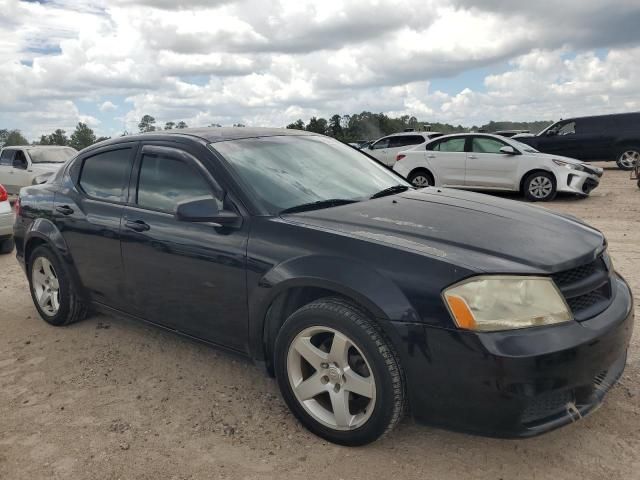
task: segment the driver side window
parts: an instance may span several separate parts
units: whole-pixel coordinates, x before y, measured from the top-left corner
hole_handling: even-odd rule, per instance
[[[487,137],[474,137],[472,143],[472,151],[476,153],[483,153],[496,154],[500,153],[500,149],[507,145],[495,139]]]
[[[17,150],[14,157],[13,162],[13,167],[18,169],[25,170],[28,168],[28,163],[25,155],[23,151],[21,150]]]
[[[380,140],[372,145],[372,149],[376,150],[377,149],[381,149],[388,148],[389,142],[389,138],[384,138]]]
[[[558,135],[562,135],[575,134],[576,132],[575,127],[575,123],[576,122],[572,121],[564,124],[558,129]]]

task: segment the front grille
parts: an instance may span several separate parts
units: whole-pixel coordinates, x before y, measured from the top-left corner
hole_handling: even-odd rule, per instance
[[[542,421],[556,415],[565,413],[567,409],[567,405],[574,401],[574,392],[571,390],[562,390],[545,393],[537,396],[532,399],[527,404],[522,415],[521,420],[524,424],[528,424]]]
[[[596,260],[587,264],[568,270],[557,273],[551,276],[564,296],[576,320],[582,321],[597,315],[607,308],[611,300],[611,287],[609,271],[603,257],[599,256]]]

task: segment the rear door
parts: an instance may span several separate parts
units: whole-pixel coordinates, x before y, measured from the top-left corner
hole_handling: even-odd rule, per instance
[[[130,187],[130,205],[126,207],[123,219],[122,255],[125,267],[131,312],[148,320],[208,341],[214,342],[237,350],[246,351],[248,316],[246,292],[246,249],[249,227],[248,218],[240,228],[218,227],[212,224],[180,221],[174,216],[178,202],[209,196],[216,200],[220,209],[239,211],[236,203],[226,196],[219,183],[192,152],[162,144],[147,144],[142,148],[135,165]]]
[[[15,150],[11,149],[3,149],[0,155],[0,184],[2,184],[10,194],[16,193],[16,185],[13,180],[13,161]]]
[[[120,247],[120,224],[126,198],[126,190],[135,154],[138,146],[137,142],[128,142],[95,150],[76,159],[70,167],[69,175],[64,178],[62,187],[56,192],[54,202],[54,222],[61,232],[70,251],[76,268],[82,283],[94,301],[116,308],[123,309],[126,305],[126,297]]]
[[[462,136],[460,137],[451,137],[438,140],[428,144],[425,155],[426,161],[431,171],[436,178],[436,185],[447,186],[464,186],[465,182],[465,176],[466,160],[467,154],[465,150],[466,138]]]
[[[395,164],[397,154],[402,151],[410,149],[414,146],[426,142],[426,139],[420,135],[398,135],[396,136],[389,137],[389,143],[386,155],[386,159],[385,163],[390,166]]]
[[[515,191],[519,186],[517,180],[518,162],[519,156],[500,153],[501,148],[508,145],[507,143],[492,137],[478,135],[472,136],[466,164],[465,185],[473,187],[506,189]]]

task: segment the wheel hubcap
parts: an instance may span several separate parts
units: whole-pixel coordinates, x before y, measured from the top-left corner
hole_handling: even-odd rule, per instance
[[[307,412],[317,421],[328,427],[339,430],[351,430],[362,426],[370,417],[375,406],[376,394],[375,380],[367,360],[355,343],[344,334],[328,327],[309,327],[299,333],[290,345],[287,360],[287,369],[288,379],[296,398]]]
[[[46,314],[53,317],[58,311],[60,306],[60,299],[59,284],[56,272],[53,266],[49,260],[43,257],[38,257],[34,262],[32,268],[32,287],[34,295],[41,310]]]
[[[631,168],[640,162],[640,152],[631,150],[630,151],[626,151],[620,155],[619,160],[620,164],[627,168]]]
[[[422,175],[419,175],[413,178],[412,184],[417,187],[426,187],[430,185],[429,181],[427,177]]]
[[[551,180],[544,176],[540,176],[532,179],[529,185],[529,191],[531,195],[538,199],[543,199],[550,195],[553,187]]]

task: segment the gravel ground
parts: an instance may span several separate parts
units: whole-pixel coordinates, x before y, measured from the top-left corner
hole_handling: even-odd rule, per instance
[[[0,479],[76,478],[81,479],[329,478],[338,479],[376,478],[499,479],[523,478],[592,479],[640,478],[640,349],[638,328],[634,336],[624,376],[597,412],[578,423],[536,438],[524,440],[495,440],[448,432],[404,421],[392,434],[370,446],[354,449],[331,445],[306,432],[288,412],[279,395],[275,382],[245,360],[142,324],[100,315],[66,328],[48,327],[38,316],[29,297],[26,280],[13,255],[0,256],[0,324]],[[602,185],[587,199],[561,198],[544,206],[579,216],[606,233],[616,268],[626,277],[636,295],[636,310],[640,296],[640,191],[626,174],[606,164]]]

